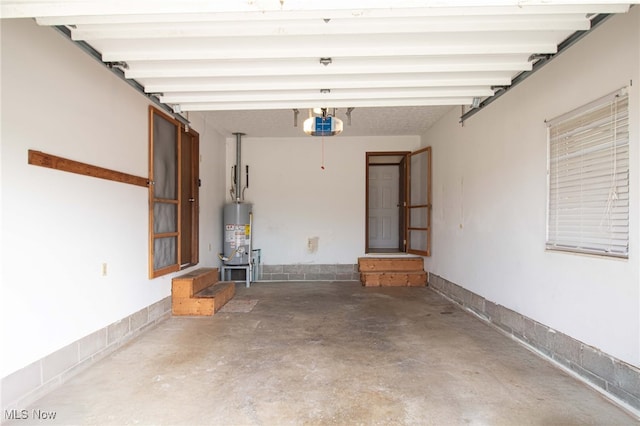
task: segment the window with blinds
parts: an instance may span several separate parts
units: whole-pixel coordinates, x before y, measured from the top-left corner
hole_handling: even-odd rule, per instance
[[[547,249],[571,251],[627,258],[629,241],[629,144],[628,121],[628,96],[625,88],[614,93],[547,122],[549,151],[548,186]]]

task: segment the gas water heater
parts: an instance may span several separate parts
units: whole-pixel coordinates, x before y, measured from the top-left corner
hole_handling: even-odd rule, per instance
[[[230,193],[232,201],[224,206],[223,213],[223,224],[224,230],[223,253],[219,256],[223,263],[223,272],[225,266],[229,266],[233,269],[241,269],[235,267],[242,266],[247,266],[247,277],[249,276],[252,251],[252,204],[244,202],[244,192],[249,186],[249,169],[246,165],[246,184],[243,189],[242,183],[241,162],[241,141],[242,133],[233,133],[236,137],[236,163],[232,170],[232,179]]]
[[[247,265],[250,263],[251,249],[251,226],[252,204],[241,202],[232,202],[224,206],[223,216],[224,226],[224,261],[226,265]]]

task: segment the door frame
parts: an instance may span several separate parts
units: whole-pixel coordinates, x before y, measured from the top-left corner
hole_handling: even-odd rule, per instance
[[[365,152],[365,168],[366,172],[365,181],[365,253],[370,253],[369,240],[369,201],[370,197],[369,190],[369,167],[371,167],[370,161],[371,157],[398,156],[402,157],[399,162],[387,163],[374,163],[377,165],[396,165],[400,168],[399,179],[399,199],[400,203],[399,216],[399,226],[398,233],[399,245],[398,250],[402,253],[406,252],[406,210],[407,186],[408,184],[407,169],[406,165],[408,156],[412,152],[408,151],[386,151],[382,152]]]
[[[428,146],[412,152],[407,155],[406,178],[407,195],[405,201],[405,209],[406,219],[405,236],[406,252],[428,257],[431,256],[431,224],[432,202],[432,146]],[[412,182],[411,175],[411,157],[424,154],[427,155],[426,171],[425,194],[426,198],[424,204],[413,204],[411,197],[412,190],[411,187]],[[425,232],[426,244],[425,250],[411,249],[410,232]],[[425,226],[414,226],[411,222],[411,212],[414,210],[424,210],[425,218]]]
[[[198,212],[199,162],[199,134],[193,129],[186,129],[184,125],[158,108],[149,105],[149,183],[148,187],[149,207],[149,278],[153,279],[199,263],[199,216]],[[167,206],[175,206],[175,213],[165,215],[170,223],[161,230],[156,228],[156,205]],[[156,164],[156,144],[160,145],[161,138],[168,138],[169,148],[160,160],[160,164]],[[156,241],[162,239],[171,240],[169,250],[156,249]],[[169,123],[170,132],[166,130],[156,133],[156,121]],[[167,192],[160,192],[156,196],[156,188],[161,188],[168,180],[175,188]],[[155,172],[163,169],[158,166],[164,162],[168,176]],[[190,155],[190,162],[183,158],[183,153],[188,150]],[[162,259],[162,265],[156,265],[157,259]],[[184,221],[185,214],[189,215],[190,221]],[[185,202],[189,205],[190,209],[183,209]],[[188,167],[190,173],[184,173]]]
[[[181,201],[180,205],[181,221],[180,229],[181,247],[179,262],[181,269],[198,264],[199,262],[199,188],[200,184],[199,171],[199,134],[191,128],[187,129],[182,126],[181,131],[180,148],[181,184],[180,188],[181,194]]]

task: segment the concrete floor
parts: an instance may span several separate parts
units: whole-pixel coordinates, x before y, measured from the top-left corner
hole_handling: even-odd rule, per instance
[[[56,418],[39,424],[135,425],[159,424],[272,425],[292,424],[545,425],[638,425],[638,421],[594,391],[426,288],[364,288],[355,282],[317,283],[255,283],[249,290],[238,284],[235,305],[251,299],[258,302],[250,312],[220,312],[211,318],[171,318],[91,367],[36,403],[29,410],[56,411]],[[34,419],[6,422],[24,426]]]

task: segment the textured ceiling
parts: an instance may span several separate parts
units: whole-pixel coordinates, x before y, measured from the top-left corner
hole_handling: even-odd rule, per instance
[[[460,107],[442,106],[430,107],[390,107],[368,108],[355,108],[351,115],[352,119],[350,126],[344,110],[338,109],[336,114],[344,123],[344,129],[341,136],[376,136],[399,135],[421,135],[432,125],[451,109],[460,109]],[[215,111],[205,113],[207,122],[220,133],[225,136],[230,136],[235,132],[244,133],[248,136],[261,137],[297,137],[305,135],[302,129],[302,121],[309,116],[307,110],[301,110],[298,117],[298,126],[294,128],[294,115],[293,110],[259,110],[257,111]]]

